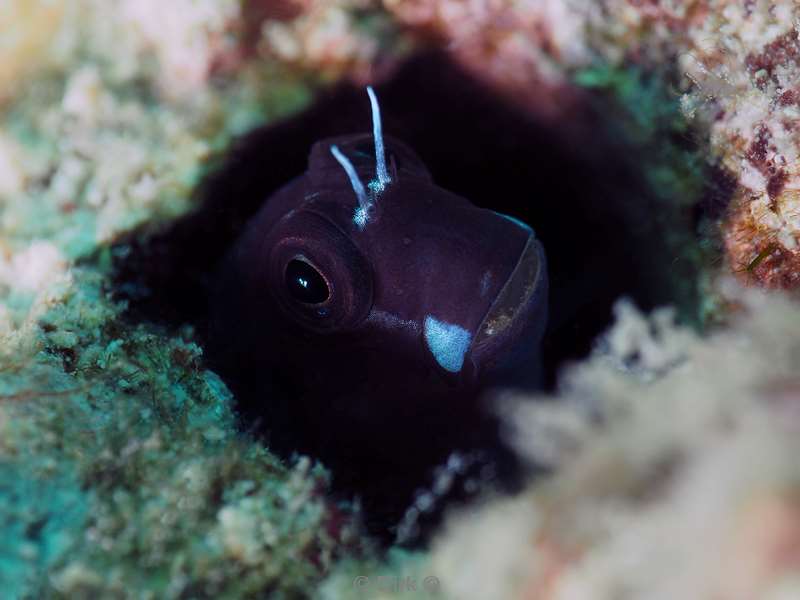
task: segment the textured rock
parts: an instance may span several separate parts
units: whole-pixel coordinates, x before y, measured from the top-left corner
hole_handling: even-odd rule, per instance
[[[590,359],[564,373],[556,403],[509,405],[509,428],[523,454],[558,471],[516,498],[492,501],[455,516],[430,553],[392,553],[387,561],[351,558],[362,545],[355,508],[338,506],[325,494],[330,474],[306,458],[288,465],[236,430],[230,392],[202,363],[202,351],[189,324],[177,331],[129,322],[108,291],[115,242],[135,231],[144,235],[192,209],[191,192],[213,156],[237,133],[305,105],[311,90],[297,80],[372,79],[394,64],[415,38],[439,44],[471,72],[546,121],[566,129],[592,93],[611,95],[620,111],[613,116],[646,178],[660,193],[665,223],[697,205],[699,160],[720,166],[733,180],[733,201],[721,228],[728,266],[741,280],[771,287],[795,287],[798,280],[798,65],[797,10],[794,2],[708,0],[637,2],[631,0],[501,1],[375,1],[197,2],[104,1],[40,2],[13,0],[0,10],[4,38],[0,58],[0,583],[16,597],[251,597],[264,593],[307,597],[331,570],[319,594],[352,598],[357,577],[377,577],[363,591],[371,597],[418,597],[416,586],[433,576],[445,597],[633,598],[786,598],[798,595],[798,367],[796,307],[784,299],[734,292],[730,299],[745,310],[708,338],[675,326],[668,310],[647,317],[621,304],[617,324]],[[672,138],[692,133],[700,151],[681,150]],[[694,249],[681,237],[672,247]]]
[[[695,20],[687,31],[688,41],[678,61],[692,84],[683,101],[685,113],[708,130],[711,150],[721,166],[733,175],[737,185],[729,215],[722,227],[729,267],[744,281],[770,287],[794,288],[800,280],[798,253],[800,194],[799,144],[796,126],[800,111],[797,87],[800,70],[800,44],[796,25],[800,14],[795,3],[789,1],[773,2],[710,2],[698,11],[704,17]]]
[[[542,2],[483,0],[456,1],[452,0],[387,0],[384,4],[399,22],[426,36],[432,36],[445,46],[451,54],[477,76],[493,84],[540,117],[553,119],[567,115],[578,100],[579,95],[569,79],[570,69],[585,65],[591,60],[584,29],[590,4],[547,0]]]

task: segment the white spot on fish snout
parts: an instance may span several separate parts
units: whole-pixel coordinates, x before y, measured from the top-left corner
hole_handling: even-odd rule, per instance
[[[469,347],[471,335],[466,329],[455,324],[445,323],[429,315],[425,317],[423,329],[425,340],[428,347],[436,360],[441,367],[448,371],[456,373],[460,371],[463,365],[465,355]]]

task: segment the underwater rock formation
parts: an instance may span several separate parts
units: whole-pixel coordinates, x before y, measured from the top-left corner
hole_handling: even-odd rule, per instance
[[[800,69],[799,10],[796,3],[789,0],[733,2],[726,0],[699,0],[685,3],[646,3],[608,2],[610,6],[625,6],[619,13],[624,16],[613,39],[615,44],[624,36],[637,40],[634,47],[651,58],[675,61],[684,78],[681,102],[684,115],[703,132],[702,144],[708,148],[707,158],[726,171],[735,183],[731,207],[721,227],[728,268],[744,282],[775,288],[795,288],[799,282],[798,216],[800,180],[797,127],[800,102],[797,86]]]
[[[724,166],[734,174],[738,183],[730,215],[723,227],[725,246],[730,267],[744,279],[767,287],[796,288],[800,280],[800,220],[800,145],[798,141],[797,124],[800,117],[800,93],[797,86],[800,69],[800,40],[797,26],[800,12],[795,3],[777,3],[770,11],[758,13],[753,6],[750,17],[742,9],[727,11],[725,20],[717,24],[717,30],[729,32],[719,41],[720,48],[707,50],[702,46],[696,51],[697,65],[703,70],[693,100],[703,99],[713,106],[714,116],[710,124],[711,144]],[[710,85],[702,85],[709,79],[715,79]]]
[[[728,271],[767,287],[795,287],[798,265],[797,77],[798,73],[797,8],[793,2],[575,0],[535,2],[253,1],[7,1],[0,10],[0,52],[0,584],[9,597],[310,597],[352,598],[357,577],[413,577],[419,588],[458,598],[758,597],[793,597],[798,594],[797,413],[797,308],[787,300],[727,290],[727,299],[744,309],[708,338],[675,325],[669,311],[646,317],[623,303],[616,324],[591,357],[563,372],[553,392],[534,405],[509,399],[509,434],[525,457],[554,471],[513,499],[491,499],[455,515],[429,552],[378,554],[360,528],[358,507],[329,495],[331,473],[307,457],[284,462],[237,426],[234,397],[206,364],[194,323],[170,327],[133,317],[113,289],[114,262],[196,207],[195,188],[233,137],[305,107],[320,83],[344,77],[361,81],[385,75],[417,43],[438,45],[475,76],[560,133],[576,134],[571,118],[606,93],[613,101],[599,106],[603,123],[614,122],[622,142],[612,150],[628,156],[657,194],[630,196],[625,217],[603,212],[602,221],[628,233],[647,214],[664,237],[668,261],[655,268],[674,286],[660,295],[719,313],[724,307],[694,293],[705,273],[681,265],[703,263],[699,246],[715,244],[687,236],[709,163],[725,171],[733,183],[733,200],[721,227]],[[586,220],[573,232],[586,238],[608,195],[576,200],[556,193],[563,215],[581,209]],[[604,258],[602,240],[558,263],[563,284],[566,264],[594,272]],[[584,299],[595,283],[562,287],[562,299]],[[568,322],[556,337],[568,344],[586,333]],[[399,586],[361,590],[371,597],[401,597]],[[529,178],[524,158],[509,165]],[[144,293],[132,281],[126,297]],[[628,255],[650,256],[632,244]],[[445,109],[429,118],[446,121]]]
[[[420,36],[434,39],[472,73],[499,88],[541,118],[562,119],[580,103],[580,92],[570,81],[569,70],[589,63],[592,57],[583,32],[589,3],[554,1],[533,2],[480,0],[463,2],[450,0],[385,0],[384,5],[398,21]]]
[[[599,46],[607,57],[624,48],[628,56],[646,64],[671,62],[683,77],[680,86],[682,110],[688,121],[702,132],[699,142],[706,150],[706,159],[732,177],[734,188],[729,211],[721,227],[728,268],[744,281],[772,288],[795,288],[798,281],[798,185],[796,120],[799,116],[797,86],[800,56],[797,25],[799,16],[797,4],[788,0],[735,2],[724,0],[701,0],[679,3],[629,3],[623,0],[601,3],[618,17],[597,30],[610,34]]]

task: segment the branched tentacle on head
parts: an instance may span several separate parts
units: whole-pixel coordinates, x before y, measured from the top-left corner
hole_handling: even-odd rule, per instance
[[[379,103],[373,89],[371,86],[367,86],[367,91],[370,99],[373,123],[373,133],[376,157],[376,179],[369,183],[369,187],[374,190],[376,194],[382,191],[392,181],[387,172],[381,122]]]
[[[354,221],[359,228],[363,229],[368,221],[369,211],[373,204],[373,200],[367,196],[366,190],[350,160],[341,152],[337,145],[333,144],[330,149],[332,154],[342,167],[346,173],[350,181],[352,187],[358,199],[359,205],[356,209],[354,217]]]
[[[376,176],[366,185],[369,190],[368,194],[355,169],[351,162],[341,151],[337,145],[331,145],[331,153],[347,174],[359,202],[354,214],[354,221],[358,228],[363,230],[370,218],[370,212],[380,194],[392,181],[387,171],[379,104],[376,96],[372,87],[367,85],[367,90],[370,100],[372,112],[376,167]]]

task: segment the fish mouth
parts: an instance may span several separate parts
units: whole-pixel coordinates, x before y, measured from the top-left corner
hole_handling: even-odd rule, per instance
[[[546,300],[545,261],[542,246],[531,233],[513,271],[490,307],[476,332],[472,345],[470,356],[477,371],[491,370],[508,359],[519,353],[520,346],[536,346],[541,336],[546,318]]]

